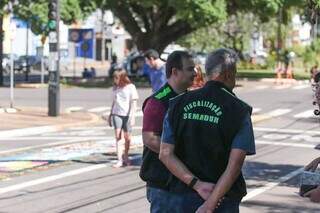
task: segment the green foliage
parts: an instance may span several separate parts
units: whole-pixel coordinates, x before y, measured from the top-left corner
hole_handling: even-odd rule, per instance
[[[35,34],[43,34],[47,32],[48,16],[48,0],[32,0],[34,1],[26,0],[20,1],[20,3],[14,7],[14,12],[17,17],[23,20],[28,21],[31,29]],[[65,24],[70,24],[74,22],[83,18],[79,2],[78,0],[60,0],[60,18]]]

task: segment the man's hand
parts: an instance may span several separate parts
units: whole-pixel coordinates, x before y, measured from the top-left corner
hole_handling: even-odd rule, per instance
[[[310,199],[312,202],[316,202],[319,203],[320,201],[320,186],[318,186],[318,187],[309,191],[302,196],[306,197],[310,197]]]
[[[197,209],[196,213],[212,213],[213,211],[213,209],[209,208],[204,204],[202,205]]]
[[[320,158],[316,158],[316,159],[309,163],[305,168],[306,171],[315,171],[317,169],[318,165],[320,162]]]
[[[196,213],[210,213],[214,212],[214,210],[218,208],[224,199],[224,198],[225,197],[221,198],[215,206],[216,207],[212,207],[208,205],[207,201],[202,204],[197,210]]]
[[[200,180],[198,180],[194,186],[195,187],[193,187],[204,200],[207,200],[214,188],[215,184],[207,182],[204,182]]]

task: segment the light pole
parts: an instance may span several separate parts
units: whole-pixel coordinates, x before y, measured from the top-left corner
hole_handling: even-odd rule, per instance
[[[49,20],[48,24],[49,32],[49,75],[48,86],[49,84],[48,91],[48,116],[59,116],[60,98],[60,85],[59,81],[60,77],[59,72],[59,23],[60,19],[59,14],[59,0],[50,0],[49,5],[49,11],[48,16]]]

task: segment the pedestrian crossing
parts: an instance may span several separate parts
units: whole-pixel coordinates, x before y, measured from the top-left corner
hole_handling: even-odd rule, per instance
[[[252,114],[255,115],[264,115],[270,117],[288,116],[291,117],[298,119],[309,118],[314,118],[318,117],[313,114],[314,109],[299,110],[295,110],[287,108],[279,108],[275,109],[265,110],[262,108],[257,107],[253,107]],[[110,113],[110,111],[111,107],[105,107],[101,106],[99,107],[95,107],[87,109],[83,107],[70,107],[65,109],[65,113],[66,112],[70,113],[80,111],[85,112],[96,113],[94,114],[105,115]],[[142,117],[143,113],[140,106],[137,106],[138,110],[136,113],[136,117]]]
[[[300,85],[292,84],[283,84],[279,85],[275,84],[265,84],[263,85],[258,85],[251,87],[250,86],[250,90],[256,91],[263,90],[294,90],[294,91],[306,89],[311,89],[311,85],[309,84],[298,84]],[[246,88],[247,87],[236,87],[235,90],[242,90]]]
[[[99,114],[103,115],[108,114],[110,113],[111,107],[107,106],[102,106],[86,109],[88,108],[78,106],[74,106],[72,107],[68,107],[64,109],[65,114],[66,113],[79,112],[87,112]],[[138,106],[137,109],[138,109],[135,115],[137,116],[135,117],[142,117],[143,115],[143,113],[140,106]]]

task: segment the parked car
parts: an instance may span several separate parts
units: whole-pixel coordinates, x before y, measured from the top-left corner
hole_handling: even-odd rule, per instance
[[[8,75],[10,73],[11,61],[11,55],[9,54],[3,54],[2,57],[2,65],[4,72],[5,75]],[[13,59],[14,61],[17,60],[18,56],[15,54],[13,54]]]
[[[35,70],[41,71],[41,57],[37,56],[21,56],[15,61],[14,65],[14,69],[18,71],[27,71],[29,67],[30,72],[32,72]],[[44,59],[44,69],[47,70],[48,70],[48,61],[45,56]]]

